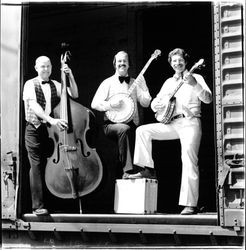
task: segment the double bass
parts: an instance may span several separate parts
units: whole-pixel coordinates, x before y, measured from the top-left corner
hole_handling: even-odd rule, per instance
[[[60,198],[67,199],[75,199],[83,196],[95,190],[99,184],[102,178],[102,174],[103,170],[101,161],[94,147],[91,149],[87,143],[87,135],[90,129],[91,120],[94,116],[93,112],[75,101],[68,97],[67,92],[66,74],[61,70],[61,98],[59,104],[53,109],[53,117],[63,119],[68,122],[68,127],[61,131],[55,126],[48,127],[49,136],[53,142],[53,153],[49,159],[48,157],[45,173],[45,180],[47,187],[52,194]],[[70,52],[68,51],[61,55],[61,64],[62,68],[69,58]]]

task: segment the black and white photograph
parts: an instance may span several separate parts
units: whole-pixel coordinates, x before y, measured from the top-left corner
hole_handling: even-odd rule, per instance
[[[3,250],[87,249],[245,249],[245,31],[245,1],[217,1],[93,1],[73,0],[69,1],[1,0],[0,122],[1,176],[1,246]]]

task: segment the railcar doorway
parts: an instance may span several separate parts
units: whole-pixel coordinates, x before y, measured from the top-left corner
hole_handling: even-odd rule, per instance
[[[154,48],[158,48],[162,51],[162,55],[158,60],[152,70],[146,72],[146,77],[150,87],[152,98],[156,95],[167,78],[173,75],[173,71],[168,62],[168,53],[175,48],[183,48],[189,54],[190,58],[188,69],[202,57],[205,61],[205,67],[198,71],[205,79],[212,92],[213,92],[213,57],[212,16],[211,12],[212,8],[210,3],[201,3],[196,3],[172,4],[150,8],[143,13],[143,50],[144,57],[150,53]],[[158,210],[165,212],[179,212],[178,206],[179,192],[181,177],[180,146],[179,141],[155,141],[153,144],[153,153],[159,178]],[[209,105],[202,103],[202,119],[203,135],[199,155],[200,187],[199,206],[202,211],[216,211],[216,201],[215,182],[216,184],[215,146],[214,142],[215,138],[214,126],[213,103]],[[145,123],[156,122],[153,113],[148,110],[145,115]]]
[[[205,58],[206,66],[200,71],[213,93],[213,66],[212,7],[210,2],[198,2],[122,3],[108,3],[94,2],[90,3],[67,3],[62,4],[42,3],[30,4],[24,7],[25,19],[22,55],[23,55],[23,82],[35,76],[34,65],[35,59],[42,54],[50,57],[53,65],[52,79],[60,80],[60,46],[62,42],[68,42],[71,46],[72,59],[70,65],[73,71],[78,85],[80,96],[76,101],[89,108],[95,92],[102,80],[114,74],[112,62],[114,54],[120,50],[128,51],[132,60],[131,75],[136,77],[155,49],[161,49],[162,55],[151,66],[145,75],[152,97],[157,94],[165,80],[172,75],[172,70],[167,61],[168,52],[177,47],[184,49],[191,55],[191,65],[201,58]],[[159,185],[158,194],[158,213],[179,213],[178,199],[181,175],[180,146],[178,141],[159,142],[153,141],[153,155],[157,172]],[[203,136],[200,150],[199,160],[200,176],[200,192],[199,205],[201,211],[216,212],[216,171],[214,117],[213,104],[204,105],[202,109]],[[96,140],[89,141],[96,148],[104,166],[103,180],[97,189],[92,193],[82,197],[83,213],[112,213],[113,209],[115,180],[117,176],[117,170],[114,163],[116,151],[116,146],[102,135],[99,128],[91,134],[97,133]],[[23,156],[20,203],[22,213],[31,212],[28,176],[28,162],[23,142]],[[49,194],[47,195],[48,209],[55,213],[59,212],[74,213],[79,210],[77,201],[60,199]],[[144,124],[155,121],[153,112],[149,108],[144,111]],[[96,128],[100,127],[102,120],[102,114],[94,112]],[[23,132],[24,136],[24,114],[23,116]]]

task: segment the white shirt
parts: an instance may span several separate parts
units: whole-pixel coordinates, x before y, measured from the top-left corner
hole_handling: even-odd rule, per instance
[[[29,105],[26,103],[32,100],[33,100],[37,102],[36,92],[35,91],[35,87],[33,79],[30,79],[25,83],[23,91],[23,99],[25,103],[25,114],[27,114],[27,109]],[[40,84],[46,101],[45,114],[49,115],[51,112],[51,89],[49,84],[47,83],[43,84]],[[59,96],[61,96],[61,84],[58,82],[54,80],[52,80],[56,87],[58,97]],[[43,80],[38,77],[37,76],[37,80],[41,83],[42,81]]]
[[[109,106],[108,101],[112,96],[120,93],[124,93],[127,94],[128,90],[134,81],[133,77],[128,85],[126,82],[120,83],[117,72],[114,75],[106,79],[102,82],[97,90],[93,99],[91,105],[92,108],[100,111],[106,111]],[[151,97],[149,91],[144,80],[141,84],[141,86],[144,86],[144,89],[137,85],[133,91],[131,95],[135,102],[137,101],[144,107],[148,107],[150,103],[151,99]],[[138,116],[138,112],[136,109],[136,116]]]

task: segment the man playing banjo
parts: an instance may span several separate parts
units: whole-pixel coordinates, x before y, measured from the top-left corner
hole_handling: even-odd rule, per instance
[[[129,59],[128,54],[124,51],[120,51],[114,56],[113,65],[115,69],[115,74],[103,81],[96,92],[91,104],[91,108],[105,113],[104,118],[103,130],[106,136],[116,141],[119,153],[119,161],[123,171],[123,178],[128,178],[128,175],[133,173],[133,168],[132,157],[135,138],[135,128],[140,124],[138,104],[139,104],[143,107],[147,107],[150,105],[151,97],[143,75],[139,75],[136,80],[132,78],[128,75],[129,63]],[[132,90],[128,97],[129,89],[133,89]],[[135,87],[134,89],[130,87],[133,86],[133,82]]]
[[[168,60],[175,73],[173,76],[166,80],[156,98],[152,101],[151,106],[152,110],[156,113],[156,117],[159,122],[145,125],[138,127],[136,131],[136,137],[134,157],[134,163],[144,169],[138,173],[128,176],[128,178],[155,178],[154,163],[152,157],[152,140],[171,140],[180,139],[182,157],[182,177],[179,202],[179,205],[185,206],[181,213],[182,215],[195,213],[198,200],[199,188],[198,154],[202,132],[201,127],[201,102],[208,103],[212,102],[212,94],[203,77],[198,74],[191,74],[192,70],[188,71],[186,67],[188,56],[183,49],[176,48],[168,54]],[[197,64],[200,65],[203,60],[202,58]],[[170,120],[166,118],[170,116]]]

